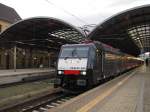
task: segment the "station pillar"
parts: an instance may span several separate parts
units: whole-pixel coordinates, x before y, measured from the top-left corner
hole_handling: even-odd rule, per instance
[[[14,47],[14,72],[16,72],[16,55],[17,51],[16,53],[17,49],[16,44]]]

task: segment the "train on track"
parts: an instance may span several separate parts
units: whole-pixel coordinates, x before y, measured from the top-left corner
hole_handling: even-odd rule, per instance
[[[57,75],[54,86],[57,87],[61,87],[68,90],[75,90],[80,89],[91,88],[95,85],[99,84],[99,82],[115,77],[120,74],[126,71],[139,66],[143,64],[143,60],[124,53],[119,50],[108,45],[104,44],[100,42],[95,41],[93,42],[87,42],[80,44],[67,44],[62,46],[59,55],[57,65]]]

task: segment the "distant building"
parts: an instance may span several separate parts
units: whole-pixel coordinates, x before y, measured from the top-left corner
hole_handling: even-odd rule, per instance
[[[12,24],[18,21],[19,20],[21,20],[21,18],[13,8],[7,6],[0,3],[0,32],[1,32],[11,25]]]

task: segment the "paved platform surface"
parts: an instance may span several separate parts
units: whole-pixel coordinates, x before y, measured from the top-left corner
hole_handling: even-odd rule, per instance
[[[150,112],[150,67],[147,67],[143,66],[139,68],[138,68],[127,73],[104,84],[85,93],[63,104],[53,109],[49,110],[49,112]]]
[[[17,82],[28,79],[31,78],[29,79],[36,77],[40,77],[48,75],[50,76],[51,75],[55,72],[55,69],[51,68],[43,68],[39,69],[17,69],[16,72],[12,69],[8,70],[0,70],[0,85],[11,83]]]
[[[3,76],[17,75],[30,73],[34,73],[47,72],[54,71],[54,69],[52,68],[43,68],[41,69],[16,69],[16,73],[13,69],[5,70],[0,70],[0,77]]]

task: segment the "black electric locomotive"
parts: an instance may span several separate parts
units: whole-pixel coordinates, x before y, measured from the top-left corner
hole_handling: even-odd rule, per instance
[[[120,50],[99,42],[89,42],[91,43],[75,44],[71,44],[63,45],[61,48],[57,64],[57,77],[55,82],[55,86],[59,86],[66,89],[73,90],[81,88],[81,89],[90,88],[99,83],[99,82],[115,76],[124,71],[135,67],[140,65],[141,64],[141,60],[139,59],[123,53]]]

